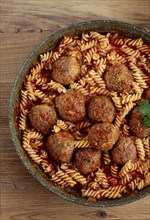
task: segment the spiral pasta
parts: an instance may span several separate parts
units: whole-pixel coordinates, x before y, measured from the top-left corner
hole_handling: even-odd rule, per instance
[[[44,172],[45,173],[51,177],[54,173],[53,168],[51,164],[49,164],[47,160],[42,159],[41,164],[40,164]]]
[[[136,104],[132,102],[128,102],[130,103],[127,103],[123,109],[121,116],[122,119],[128,114],[135,105]]]
[[[77,131],[73,132],[72,133],[76,140],[81,140],[85,137],[84,136],[81,132]]]
[[[20,112],[19,125],[19,129],[21,130],[25,130],[26,128],[26,123],[28,111],[26,110],[24,110],[21,114]]]
[[[86,180],[86,179],[80,172],[69,168],[68,165],[64,164],[62,165],[61,166],[62,171],[63,170],[76,181],[83,185],[85,185],[87,181]]]
[[[125,117],[132,109],[135,105],[135,103],[131,102],[130,102],[126,104],[124,108],[122,108],[122,112],[121,110],[120,114],[117,115],[115,121],[114,125],[116,126],[114,127],[120,128],[120,127],[123,122],[123,120]]]
[[[125,43],[123,39],[119,38],[117,38],[114,40],[114,44],[120,46],[121,46]]]
[[[104,164],[105,164],[108,165],[106,164],[111,164],[111,160],[109,152],[107,151],[108,152],[104,152],[103,155]]]
[[[95,174],[96,178],[95,176],[95,181],[102,185],[103,188],[108,188],[109,186],[108,180],[104,172],[99,168],[97,172]]]
[[[91,87],[90,90],[90,94],[99,94],[100,96],[100,94],[108,96],[110,96],[110,92],[105,88],[93,87]]]
[[[54,53],[53,51],[52,57],[52,61],[54,61],[58,60],[61,55],[62,51],[57,52],[59,51],[55,51]]]
[[[123,120],[122,116],[118,115],[117,115],[115,119],[114,126],[119,129],[121,126],[123,122]]]
[[[34,90],[31,82],[29,80],[26,84],[26,88],[28,97],[30,100],[34,100],[35,102],[36,98],[34,94]]]
[[[117,109],[121,109],[122,107],[123,102],[122,104],[121,102],[121,98],[117,96],[117,92],[111,92],[111,97]]]
[[[25,149],[29,156],[35,163],[40,164],[42,160],[38,154],[36,152],[31,146],[30,144],[30,140],[29,133],[28,132],[24,132],[23,137],[23,148]]]
[[[150,185],[150,171],[145,177],[145,179],[143,179],[138,183],[137,187],[140,191],[141,190],[145,187]]]
[[[88,64],[90,64],[92,60],[98,60],[99,58],[99,54],[97,52],[97,48],[95,47],[93,47],[85,53],[85,55],[84,62]]]
[[[93,197],[97,199],[104,198],[119,198],[121,197],[121,193],[125,190],[125,187],[123,186],[117,186],[113,187],[109,187],[108,189],[104,190],[95,190],[97,191],[89,189],[87,190],[82,190],[82,196],[85,197]]]
[[[118,54],[114,51],[112,52],[109,53],[111,54],[107,54],[107,57],[109,64],[115,64],[116,62],[125,63],[126,61],[126,59],[122,56]]]
[[[27,94],[27,90],[21,90],[21,96],[20,109],[22,111],[25,109],[27,109],[28,99]]]
[[[87,42],[81,45],[81,51],[84,51],[89,49],[93,47],[97,44],[97,41],[93,39],[93,40]]]
[[[114,177],[118,177],[118,166],[114,165],[111,165],[111,175]]]
[[[89,121],[82,121],[77,123],[71,127],[71,131],[79,131],[83,129],[85,129],[91,126],[91,122]]]
[[[26,122],[27,118],[28,110],[27,108],[28,100],[27,94],[28,92],[24,90],[22,90],[21,93],[21,97],[20,108],[20,112],[19,125],[19,129],[21,130],[25,130],[26,126]]]
[[[58,91],[60,93],[65,93],[66,92],[66,88],[59,83],[55,82],[52,80],[48,83],[46,84],[48,85],[44,85],[43,84],[42,89],[46,90],[47,88],[48,90],[51,89]]]
[[[141,70],[135,65],[132,63],[130,63],[129,66],[131,68],[132,72],[132,74],[135,80],[140,86],[140,87],[144,89],[148,87],[147,84],[144,79],[143,79]]]
[[[47,52],[43,54],[40,55],[40,58],[41,62],[45,62],[46,61],[52,57],[53,52],[51,51],[52,52]]]
[[[149,169],[150,163],[149,165],[150,161],[149,160],[145,161],[139,160],[139,165],[137,169],[138,172],[144,176],[147,175],[148,171],[149,173]]]
[[[149,138],[143,138],[142,141],[145,152],[145,153],[148,157],[150,154],[150,143]]]
[[[132,178],[131,174],[127,174],[129,175],[126,175],[122,177],[120,182],[121,182],[122,185],[126,185],[130,182],[131,183],[130,181]]]
[[[144,161],[145,159],[145,152],[143,144],[141,139],[139,138],[138,137],[135,141],[135,145],[136,145],[139,158]]]
[[[39,90],[35,90],[34,93],[33,93],[36,98],[44,99],[44,97],[47,97],[43,91]]]
[[[129,47],[127,45],[123,45],[121,48],[122,51],[129,56],[131,56],[137,58],[141,55],[140,54],[139,50],[136,50]]]
[[[94,190],[90,188],[86,189],[82,189],[81,191],[82,193],[82,197],[90,197],[98,199],[102,198],[101,197],[100,192],[102,191],[98,190]]]
[[[135,47],[142,46],[143,45],[143,41],[142,38],[137,39],[133,39],[127,38],[124,40],[124,43],[128,45],[129,46],[134,46],[132,47],[137,46]]]
[[[122,98],[122,104],[123,104],[136,101],[140,100],[141,98],[142,93],[140,92],[141,93],[136,93],[132,95],[133,94],[123,95]]]
[[[103,190],[103,192],[101,192],[101,196],[105,198],[120,198],[121,197],[121,193],[125,190],[125,186],[113,186],[115,187],[110,187],[106,190]]]
[[[100,58],[102,59],[98,59],[95,64],[96,64],[97,68],[98,68],[98,72],[99,76],[102,76],[104,72],[106,69],[106,58]]]
[[[37,87],[38,86],[41,86],[47,82],[47,79],[45,78],[38,78],[35,83]]]
[[[142,93],[143,91],[144,90],[140,87],[139,83],[134,82],[132,83],[133,89],[136,93]]]
[[[77,141],[74,142],[74,147],[77,148],[86,148],[90,146],[90,142],[85,138],[84,139]]]
[[[129,188],[131,188],[133,190],[139,185],[140,179],[138,176],[136,179],[132,180],[129,184]]]
[[[84,96],[87,96],[89,94],[88,90],[85,89],[87,88],[85,88],[81,85],[78,83],[72,83],[71,85],[70,83],[70,88],[73,89],[80,91]]]
[[[76,183],[67,173],[59,169],[56,173],[51,176],[51,180],[55,183],[56,183],[61,186],[69,186],[67,185],[72,186],[74,186]]]
[[[138,46],[137,47],[137,48],[141,53],[148,54],[150,53],[150,49],[149,45],[143,44]]]
[[[124,124],[123,127],[123,133],[128,136],[130,134],[130,130],[129,132],[130,128],[128,125]]]
[[[93,78],[93,79],[99,87],[103,89],[107,87],[106,86],[105,81],[94,71],[92,69],[89,73],[90,77]]]
[[[42,134],[39,132],[32,130],[28,132],[28,137],[31,139],[42,140],[44,138],[43,134]]]
[[[130,171],[132,168],[132,164],[130,160],[129,160],[121,169],[119,173],[119,176],[122,177],[127,176]]]
[[[57,124],[56,122],[57,126],[58,127],[63,130],[66,131],[70,130],[73,126],[74,128],[74,125],[72,124],[70,124],[62,120],[57,120]]]
[[[31,69],[31,74],[34,75],[38,73],[43,69],[44,65],[42,62],[41,63],[37,63],[36,66]]]

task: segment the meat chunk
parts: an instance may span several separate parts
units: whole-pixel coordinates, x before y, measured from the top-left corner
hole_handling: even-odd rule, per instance
[[[128,92],[130,91],[132,86],[133,78],[128,68],[128,67],[123,64],[118,63],[111,66],[110,66],[108,70],[104,76],[104,77],[106,84],[107,88],[111,91],[122,92]]]
[[[76,153],[75,157],[75,161],[76,165],[79,170],[80,171],[84,174],[87,174],[92,172],[96,170],[97,169],[100,162],[101,154],[101,152],[96,150],[97,149],[89,148],[82,148],[84,149],[79,149]]]
[[[64,119],[69,121],[74,122],[82,120],[85,116],[86,112],[85,107],[85,99],[83,95],[79,91],[70,89],[64,94],[62,94],[57,97],[56,97],[55,101],[56,107],[58,111],[60,116]]]
[[[91,144],[91,146],[97,149],[104,151],[110,150],[116,142],[118,140],[119,136],[119,129],[116,128],[113,124],[106,122],[104,123],[99,123],[92,126],[88,133],[88,139]]]
[[[140,138],[147,137],[149,137],[150,135],[150,127],[148,127],[142,124],[142,112],[141,114],[138,110],[138,107],[135,107],[132,112],[131,115],[129,123],[131,132],[132,134]]]
[[[73,146],[74,141],[75,141],[73,136],[68,132],[62,131],[59,132],[54,134],[52,134],[48,137],[46,147],[47,145],[47,149],[49,153],[49,154],[55,161],[63,163],[67,163],[70,162],[73,154],[74,148],[74,144]]]
[[[118,165],[123,165],[130,160],[133,161],[135,161],[137,158],[137,150],[135,145],[134,142],[133,138],[129,137],[121,137],[117,142],[112,151],[112,158],[114,163]]]
[[[115,108],[110,98],[102,95],[100,96],[96,96],[91,99],[88,108],[88,114],[89,118],[96,122],[112,122],[115,116]]]
[[[54,62],[53,67],[52,75],[52,79],[64,85],[68,85],[72,82],[76,80],[80,72],[80,66],[76,59],[77,58],[71,57],[63,56]]]
[[[31,125],[34,129],[43,133],[44,134],[48,134],[51,130],[52,126],[56,123],[57,119],[57,115],[55,110],[53,106],[49,106],[44,104],[42,105],[37,105],[33,107],[32,108],[29,113],[29,120]]]

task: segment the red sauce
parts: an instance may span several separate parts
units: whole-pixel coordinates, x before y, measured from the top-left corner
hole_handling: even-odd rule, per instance
[[[29,100],[28,103],[27,109],[30,111],[33,106],[40,105],[42,101],[40,101],[42,100],[38,98],[38,99],[34,101],[35,100]]]
[[[46,69],[42,69],[40,73],[42,79],[43,78],[47,79],[47,82],[50,82],[51,78],[50,75],[51,77],[51,70]]]
[[[109,184],[112,186],[117,186],[118,184],[118,180],[115,178],[110,178],[109,180]]]

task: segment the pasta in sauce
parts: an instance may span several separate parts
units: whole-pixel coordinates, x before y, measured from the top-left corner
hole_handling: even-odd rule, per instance
[[[141,39],[132,39],[122,35],[109,33],[105,34],[101,34],[97,32],[91,32],[76,36],[66,36],[61,40],[56,48],[52,50],[40,55],[39,60],[26,76],[20,94],[21,98],[20,105],[19,129],[22,133],[22,146],[28,154],[31,159],[38,165],[54,184],[62,188],[70,188],[78,191],[82,196],[94,201],[106,198],[113,199],[136,193],[149,185],[150,185],[150,145],[149,141],[150,133],[150,127],[147,135],[143,137],[139,137],[132,133],[131,125],[129,122],[133,108],[138,106],[138,103],[145,98],[145,93],[149,89],[150,77],[150,47]],[[84,102],[87,109],[91,98],[101,96],[105,97],[113,103],[115,111],[111,117],[111,126],[118,134],[115,141],[109,145],[109,149],[107,149],[107,142],[102,150],[99,138],[95,137],[94,131],[91,136],[89,134],[92,126],[98,124],[97,129],[103,124],[109,122],[100,115],[89,117],[86,109],[84,109]],[[115,162],[113,158],[113,152],[116,142],[122,134],[126,138],[131,138],[130,142],[136,147],[135,160],[129,158],[121,164]],[[52,123],[49,131],[44,133],[34,127],[29,119],[29,115],[33,107],[40,105],[49,106],[46,111],[53,111],[50,109],[53,105],[57,110],[57,115],[53,119],[49,118],[49,113],[38,113],[38,120],[42,120],[41,117],[46,117],[47,123]],[[69,151],[68,161],[60,159],[59,152],[53,152],[56,154],[53,159],[45,144],[49,135],[55,135],[52,143],[54,148],[60,133],[65,137],[62,142]],[[76,98],[81,100],[74,101],[82,107],[80,114],[70,111],[69,118],[62,110],[62,106],[63,98],[70,90],[79,92],[82,96]],[[92,157],[92,150],[88,150],[89,156],[84,152],[90,148],[94,149],[95,159],[87,159],[95,166],[90,172],[84,173],[80,165],[77,166],[74,156],[77,150],[80,158],[76,158],[79,164],[85,153],[86,157]],[[128,85],[115,85],[107,82],[113,82],[113,76],[109,72],[118,71],[114,68],[120,68],[125,69],[125,75],[114,76],[117,82],[117,77],[126,77]],[[94,112],[102,111],[96,98],[93,100]],[[57,74],[66,74],[65,81],[61,82],[57,81]],[[59,68],[66,65],[70,67],[60,72]],[[66,143],[67,134],[69,133],[70,142]],[[108,108],[112,105],[106,104],[104,111],[106,115],[106,107]],[[98,161],[97,158],[99,150],[101,152]],[[72,148],[68,148],[71,142]],[[75,93],[70,93],[72,97]],[[62,101],[58,98],[62,96]],[[120,153],[117,157],[121,158]],[[74,69],[74,63],[77,63]],[[73,75],[70,76],[70,70]],[[33,113],[32,118],[36,115]],[[55,102],[59,99],[59,103]],[[91,143],[95,143],[93,147]],[[65,62],[62,58],[65,57]]]

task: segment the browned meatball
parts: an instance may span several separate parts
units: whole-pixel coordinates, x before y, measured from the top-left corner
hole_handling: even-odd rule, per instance
[[[102,95],[100,96],[96,96],[91,99],[88,108],[88,114],[89,118],[93,120],[93,121],[100,122],[112,122],[115,116],[115,108],[110,98]]]
[[[73,144],[75,140],[73,136],[68,132],[62,131],[59,132],[54,134],[52,134],[48,137],[46,147],[47,145],[47,149],[50,155],[55,161],[65,163],[66,161],[66,163],[70,162],[71,159],[73,154],[74,149],[74,145]]]
[[[147,90],[144,98],[150,100],[150,86]]]
[[[52,75],[52,79],[64,85],[68,85],[72,82],[76,80],[80,72],[80,66],[76,59],[73,57],[62,56],[57,60],[54,62],[53,67]]]
[[[29,120],[31,124],[31,125],[34,129],[43,133],[44,134],[48,134],[51,130],[52,126],[56,123],[57,117],[56,111],[55,110],[53,106],[48,106],[44,104],[40,105],[33,106],[29,113]]]
[[[101,152],[96,150],[97,149],[89,148],[82,148],[84,149],[80,149],[76,152],[75,159],[76,165],[79,170],[80,171],[84,174],[87,174],[92,172],[96,170],[97,169],[100,162],[101,154]]]
[[[72,122],[74,122],[82,120],[85,116],[86,112],[85,107],[85,99],[84,97],[80,92],[75,90],[70,89],[64,94],[62,94],[57,97],[56,97],[55,101],[56,107],[60,115],[63,119],[68,120]]]
[[[135,107],[132,112],[131,114],[130,121],[129,121],[131,133],[136,136],[140,138],[145,137],[146,137],[150,136],[150,127],[148,127],[142,124],[142,112],[141,114],[138,110],[138,107]]]
[[[106,82],[107,88],[111,91],[123,92],[124,91],[129,92],[132,86],[133,78],[129,71],[129,69],[123,64],[118,63],[109,67],[109,68],[104,77],[104,78]]]
[[[137,150],[135,145],[134,142],[133,138],[129,137],[121,137],[117,142],[112,151],[112,158],[114,163],[120,165],[124,165],[127,161],[132,160],[130,161],[135,161],[137,158]]]
[[[103,151],[107,151],[107,150],[111,149],[118,139],[119,137],[119,131],[113,124],[106,122],[101,124],[100,123],[98,124],[93,125],[89,131],[88,135],[88,139],[91,144],[91,146]]]

